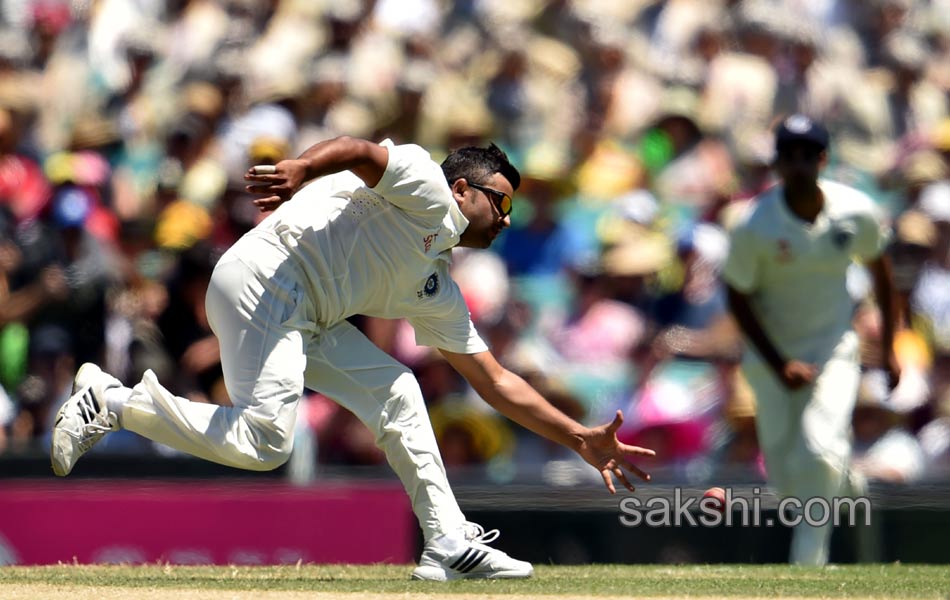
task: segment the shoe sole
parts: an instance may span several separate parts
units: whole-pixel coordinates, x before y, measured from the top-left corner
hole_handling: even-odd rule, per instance
[[[411,580],[438,581],[444,582],[444,581],[464,579],[524,579],[533,577],[533,570],[526,573],[523,571],[500,571],[488,573],[457,573],[445,570],[438,567],[417,567],[412,574]]]
[[[69,398],[60,408],[57,413],[51,435],[50,456],[51,467],[55,475],[60,477],[64,477],[70,473],[71,469],[65,470],[58,467],[55,455],[55,450],[58,446],[57,442],[62,440],[62,433],[59,432],[56,426],[62,418],[65,409],[69,403]],[[99,368],[91,363],[84,363],[77,372],[73,384],[70,396],[70,399],[78,393],[85,385],[81,385],[79,382],[85,379],[84,372],[88,372],[90,367],[97,369]]]

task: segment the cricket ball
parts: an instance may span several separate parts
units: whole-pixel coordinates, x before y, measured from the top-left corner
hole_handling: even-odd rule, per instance
[[[706,502],[720,512],[724,512],[725,510],[726,497],[724,488],[718,487],[714,487],[707,490],[703,495],[703,499],[710,498],[714,500],[714,502]]]

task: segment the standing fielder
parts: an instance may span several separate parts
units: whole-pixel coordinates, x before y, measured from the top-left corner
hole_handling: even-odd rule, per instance
[[[208,319],[220,342],[223,373],[233,407],[194,403],[169,393],[149,370],[131,390],[90,362],[78,369],[71,398],[62,406],[52,435],[51,456],[53,471],[63,477],[106,432],[122,428],[210,461],[251,470],[271,470],[286,462],[292,449],[297,402],[305,386],[327,395],[357,415],[373,432],[408,493],[425,537],[425,548],[413,578],[430,580],[529,577],[534,568],[486,545],[499,534],[466,521],[450,489],[420,389],[410,370],[380,350],[345,319],[354,314],[410,320],[420,344],[435,346],[486,401],[503,414],[540,435],[572,448],[600,472],[609,491],[615,493],[613,476],[632,491],[622,467],[646,481],[650,477],[630,462],[628,456],[651,456],[652,451],[620,443],[615,436],[623,417],[598,428],[586,428],[555,409],[521,378],[500,366],[475,330],[459,288],[448,276],[453,246],[486,248],[510,221],[511,197],[521,177],[498,147],[458,149],[439,167],[421,147],[343,137],[316,144],[299,158],[249,170],[245,177],[261,212],[275,211],[227,251],[215,268],[206,297]],[[295,194],[304,181],[317,180]]]
[[[777,129],[775,168],[782,182],[760,196],[755,209],[732,231],[730,252],[723,272],[732,312],[751,346],[744,356],[743,369],[758,399],[757,430],[771,483],[782,497],[795,496],[804,504],[811,497],[831,498],[846,491],[851,448],[850,425],[859,382],[858,339],[851,326],[854,304],[846,288],[846,271],[854,258],[865,262],[873,275],[875,292],[882,313],[885,366],[893,389],[900,376],[893,350],[893,290],[889,261],[882,253],[888,241],[872,201],[858,190],[817,178],[827,159],[828,133],[822,126],[799,114],[787,118]],[[803,520],[794,530],[790,558],[796,564],[821,565],[827,562],[831,526],[812,527]]]

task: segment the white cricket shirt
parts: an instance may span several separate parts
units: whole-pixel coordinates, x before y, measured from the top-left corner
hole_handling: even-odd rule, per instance
[[[320,178],[303,188],[228,251],[266,277],[286,261],[294,261],[306,284],[317,326],[326,329],[357,313],[382,318],[407,318],[415,330],[417,343],[459,353],[474,353],[488,350],[476,331],[460,290],[448,274],[452,250],[468,223],[455,201],[441,169],[424,149],[415,145],[394,145],[389,140],[382,142],[389,150],[388,166],[381,180],[373,189],[349,171]]]
[[[879,257],[889,239],[873,200],[859,191],[838,183],[822,180],[818,182],[825,199],[824,208],[812,225],[794,215],[784,202],[782,185],[778,185],[763,193],[754,207],[731,233],[730,250],[722,275],[726,283],[750,297],[750,302],[765,331],[783,356],[820,364],[836,354],[847,356],[853,353],[856,337],[849,335],[854,304],[846,288],[846,270],[853,260],[865,261]],[[758,359],[758,353],[750,346],[749,358]]]

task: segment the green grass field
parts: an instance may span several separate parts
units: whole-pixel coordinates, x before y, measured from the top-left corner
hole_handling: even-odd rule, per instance
[[[525,598],[558,597],[566,598],[637,597],[668,598],[929,598],[950,599],[950,570],[947,566],[889,565],[835,566],[821,569],[801,568],[775,565],[665,566],[598,565],[594,566],[537,566],[536,577],[526,581],[461,581],[444,584],[408,581],[410,566],[288,566],[276,567],[92,566],[0,567],[0,598],[6,600],[59,598],[108,600],[114,598],[137,598],[186,600],[194,598],[308,598],[313,599],[346,598]]]

